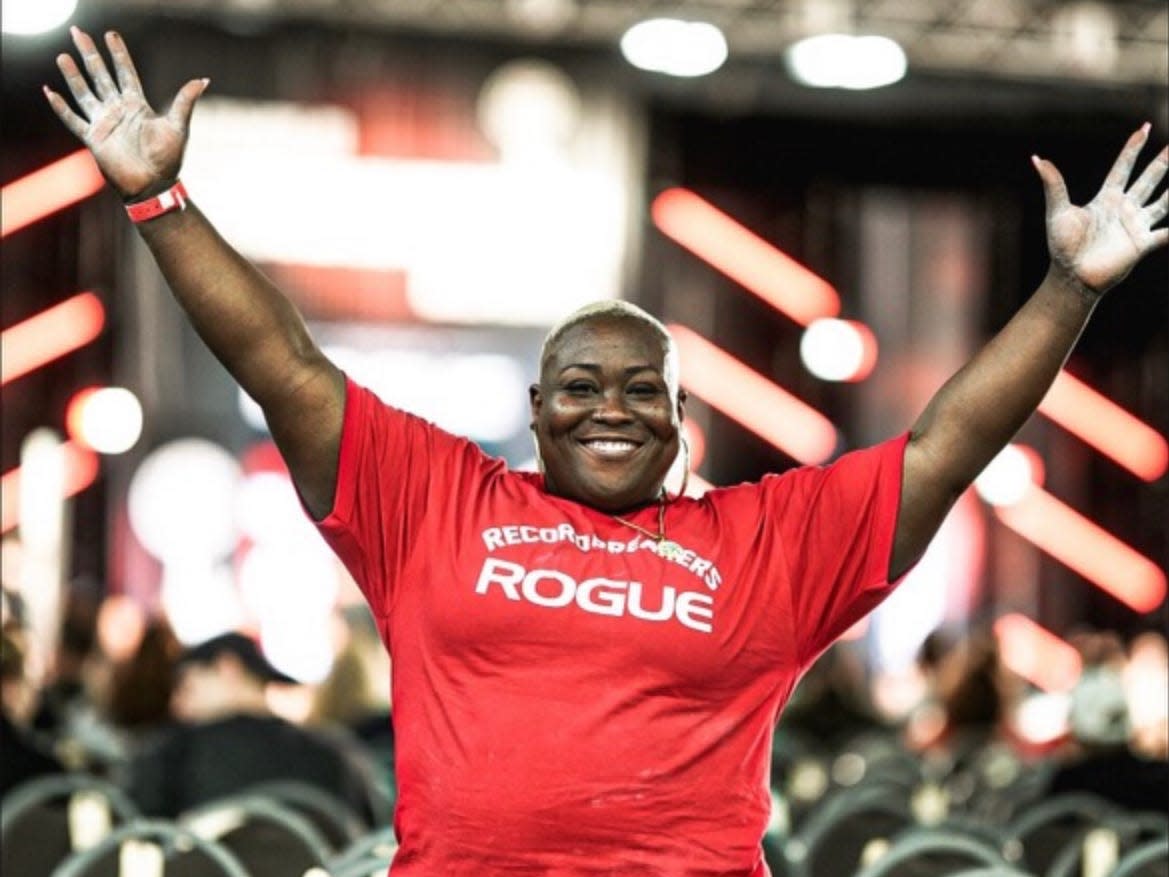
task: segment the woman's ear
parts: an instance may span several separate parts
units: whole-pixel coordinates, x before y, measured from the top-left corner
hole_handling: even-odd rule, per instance
[[[688,397],[685,389],[679,388],[678,392],[677,407],[677,413],[680,424],[685,420],[685,404]]]

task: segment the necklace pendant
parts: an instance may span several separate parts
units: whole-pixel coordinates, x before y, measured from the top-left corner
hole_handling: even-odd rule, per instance
[[[658,555],[664,559],[672,561],[677,561],[683,556],[684,550],[679,544],[671,540],[661,539],[657,544],[655,550]]]

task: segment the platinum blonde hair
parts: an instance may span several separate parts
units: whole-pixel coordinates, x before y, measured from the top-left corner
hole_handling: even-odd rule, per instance
[[[674,339],[664,324],[644,309],[627,301],[618,299],[607,299],[584,305],[555,324],[546,335],[540,350],[539,365],[541,377],[553,347],[569,330],[582,323],[595,319],[636,320],[648,326],[663,342],[664,350],[663,375],[671,395],[676,398],[679,388],[679,363],[677,347]]]

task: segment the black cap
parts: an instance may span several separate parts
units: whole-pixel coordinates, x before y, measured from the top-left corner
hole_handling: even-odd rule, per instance
[[[230,632],[212,638],[187,649],[178,657],[177,669],[189,664],[209,664],[222,654],[231,654],[237,657],[245,669],[251,674],[262,681],[286,684],[297,684],[296,680],[275,668],[263,654],[254,640],[243,634],[236,632]]]

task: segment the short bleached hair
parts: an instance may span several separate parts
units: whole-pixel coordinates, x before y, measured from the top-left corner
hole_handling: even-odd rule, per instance
[[[663,342],[664,349],[663,376],[672,395],[676,395],[679,387],[679,360],[676,342],[665,325],[658,319],[637,305],[621,299],[606,299],[586,304],[556,323],[548,332],[541,346],[539,360],[540,375],[542,376],[552,349],[569,330],[583,323],[593,320],[629,320],[638,321],[649,327]]]

